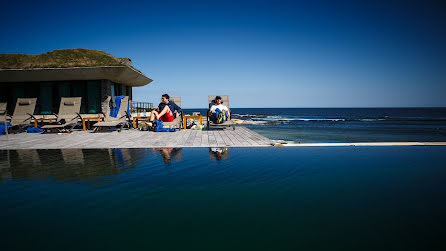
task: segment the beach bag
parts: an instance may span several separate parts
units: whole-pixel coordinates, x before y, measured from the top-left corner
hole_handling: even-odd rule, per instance
[[[218,124],[222,123],[226,121],[226,113],[222,111],[218,108],[215,111],[214,115],[213,113],[213,122],[217,124]]]

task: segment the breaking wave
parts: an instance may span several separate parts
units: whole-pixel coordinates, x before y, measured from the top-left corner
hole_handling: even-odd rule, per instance
[[[316,117],[303,117],[291,116],[269,115],[265,115],[243,114],[233,114],[232,117],[245,120],[262,121],[286,121],[288,122],[293,121],[316,122],[343,122],[347,121],[368,122],[379,122],[383,121],[404,122],[425,122],[446,121],[446,118],[437,118],[415,117],[391,117],[387,116],[375,118],[336,118],[324,117],[320,118]]]

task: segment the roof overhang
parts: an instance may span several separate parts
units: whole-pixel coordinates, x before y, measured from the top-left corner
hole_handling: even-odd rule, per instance
[[[125,66],[98,66],[96,67],[83,67],[61,68],[44,68],[22,69],[0,69],[0,82],[36,82],[59,81],[82,80],[96,80],[107,79],[113,82],[119,83],[134,87],[148,85],[153,80],[131,67]]]

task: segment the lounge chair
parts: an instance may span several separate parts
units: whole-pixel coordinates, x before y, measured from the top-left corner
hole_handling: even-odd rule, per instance
[[[232,122],[232,112],[229,103],[229,96],[227,95],[220,95],[220,96],[222,99],[222,104],[228,107],[229,111],[228,111],[231,115],[230,117],[231,119],[226,121],[222,123],[217,124],[212,121],[210,117],[211,116],[210,111],[211,106],[214,104],[215,104],[214,101],[217,95],[211,95],[209,96],[208,97],[208,101],[209,107],[207,113],[207,128],[209,129],[210,126],[220,126],[232,127],[234,131],[235,129],[235,127],[233,126],[239,125],[233,121]]]
[[[183,126],[183,112],[181,111],[180,113],[176,112],[175,113],[175,119],[171,122],[163,122],[163,127],[166,128],[178,128],[180,131]],[[180,107],[181,107],[181,97],[170,97],[170,99],[168,100],[172,101]]]
[[[0,123],[2,123],[4,124],[5,132],[8,138],[7,121],[7,103],[0,103]]]
[[[0,103],[0,111],[2,112],[7,110],[7,103],[6,102],[2,103],[4,102]]]
[[[10,122],[12,126],[9,128],[10,132],[11,132],[15,133],[25,131],[23,130],[29,126],[30,126],[31,120],[32,118],[36,119],[33,115],[36,104],[37,98],[18,98],[16,104],[14,112]]]
[[[104,121],[98,122],[93,125],[95,128],[94,132],[98,131],[100,127],[116,127],[119,133],[121,131],[123,127],[127,126],[129,129],[131,125],[129,118],[130,120],[130,116],[127,111],[129,103],[128,96],[125,96],[125,97],[121,99],[119,110],[116,117],[112,117],[110,114],[110,110],[109,105],[108,105],[112,97],[108,97],[105,102],[107,102],[105,112],[102,112],[104,116]]]
[[[47,125],[40,127],[46,131],[51,130],[55,130],[64,129],[69,131],[70,133],[74,127],[80,124],[78,120],[79,118],[82,119],[81,115],[79,114],[80,110],[82,97],[62,97],[61,100],[58,114],[53,114],[57,116],[56,120],[56,124]]]

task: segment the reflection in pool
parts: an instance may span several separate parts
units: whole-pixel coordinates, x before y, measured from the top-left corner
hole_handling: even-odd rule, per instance
[[[86,182],[95,181],[97,185],[99,180],[103,182],[109,181],[111,176],[122,172],[132,170],[128,168],[134,167],[134,163],[138,158],[138,154],[143,154],[141,150],[125,149],[72,149],[50,150],[20,150],[0,151],[2,161],[0,165],[2,177],[4,179],[8,177],[13,178],[36,179],[42,178],[70,182]]]
[[[5,250],[12,249],[76,250],[83,249],[151,249],[156,250],[179,249],[243,250],[350,249],[402,249],[407,250],[430,249],[442,243],[445,222],[446,172],[444,165],[446,158],[446,147],[322,147],[318,148],[212,148],[116,149],[22,150],[0,151],[0,221],[2,225],[0,232]]]

